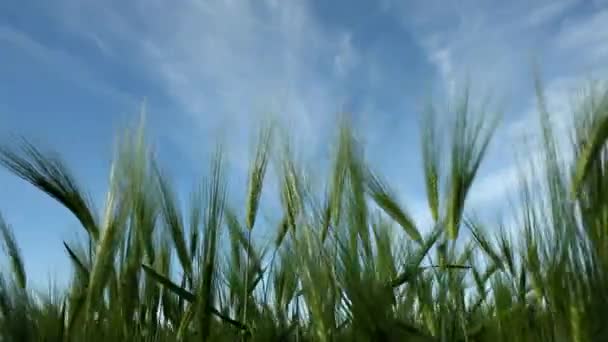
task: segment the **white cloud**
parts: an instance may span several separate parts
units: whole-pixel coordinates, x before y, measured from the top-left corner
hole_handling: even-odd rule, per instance
[[[564,14],[576,4],[576,0],[564,0],[560,1],[544,0],[531,2],[523,0],[519,0],[501,3],[470,0],[455,2],[433,0],[424,2],[414,2],[400,5],[404,26],[408,28],[420,42],[421,47],[425,50],[430,62],[436,65],[440,82],[447,82],[447,89],[454,80],[461,80],[469,76],[480,89],[488,89],[499,94],[508,93],[509,96],[517,96],[516,89],[523,83],[528,83],[532,57],[545,58],[546,48],[553,34],[547,30],[548,26],[555,25]],[[446,80],[444,76],[448,59],[451,66],[452,77]]]
[[[201,151],[222,138],[227,145],[233,165],[242,169],[246,167],[251,139],[249,135],[262,116],[271,112],[283,120],[292,130],[306,153],[324,152],[326,146],[321,143],[331,131],[331,126],[342,97],[341,82],[357,64],[359,52],[353,44],[351,34],[346,31],[335,32],[325,28],[312,13],[308,2],[211,0],[202,2],[191,0],[167,3],[160,1],[133,1],[128,5],[102,6],[98,4],[64,0],[65,4],[58,15],[66,18],[66,24],[75,32],[87,32],[85,36],[121,52],[113,54],[146,70],[150,80],[159,85],[178,106],[183,115],[176,114],[176,121],[185,119],[186,125],[168,134],[194,156],[201,156]],[[165,130],[172,131],[172,125],[166,125]],[[203,137],[193,145],[194,137]]]
[[[429,60],[436,68],[438,80],[448,95],[453,95],[455,86],[470,77],[476,95],[505,95],[510,106],[506,110],[504,124],[495,136],[494,144],[475,184],[469,203],[476,207],[500,207],[509,194],[514,194],[518,184],[518,168],[514,156],[523,156],[522,162],[526,162],[540,152],[527,150],[529,146],[522,143],[523,137],[532,138],[538,131],[536,101],[534,97],[532,72],[534,59],[541,62],[546,87],[545,94],[552,119],[565,143],[567,139],[565,132],[569,118],[572,92],[584,80],[581,69],[600,77],[607,75],[605,62],[608,50],[603,43],[608,41],[608,30],[604,24],[608,19],[607,9],[593,13],[572,12],[581,1],[565,0],[561,1],[516,1],[499,4],[492,2],[468,1],[454,3],[442,1],[428,1],[424,3],[410,3],[403,5],[393,1],[391,11],[400,6],[404,25],[417,37]],[[568,12],[573,19],[563,20]]]
[[[505,204],[507,200],[517,196],[519,188],[523,179],[534,183],[540,181],[541,174],[535,173],[533,167],[542,167],[542,142],[537,102],[536,98],[531,98],[522,116],[507,123],[503,129],[495,138],[495,143],[505,143],[498,151],[504,153],[498,160],[494,160],[493,167],[490,172],[486,172],[473,186],[468,202],[471,208],[487,208]],[[543,92],[546,102],[545,104],[560,153],[557,158],[566,163],[572,159],[572,151],[570,147],[572,122],[574,113],[580,103],[581,87],[585,86],[581,77],[567,77],[555,78],[545,85]]]
[[[354,47],[352,43],[352,34],[344,33],[339,41],[339,49],[338,53],[334,57],[334,65],[336,74],[341,77],[346,75],[356,65],[358,57]]]
[[[186,4],[176,16],[180,27],[179,31],[167,40],[156,40],[152,42],[157,53],[150,58],[151,68],[159,67],[160,76],[165,79],[168,90],[188,112],[205,120],[215,116],[217,120],[247,127],[252,115],[257,115],[256,111],[268,110],[274,104],[274,110],[285,110],[281,115],[288,116],[303,136],[313,139],[325,120],[323,111],[330,111],[327,97],[332,93],[331,88],[316,92],[314,86],[330,88],[329,82],[317,70],[318,64],[329,63],[333,41],[326,39],[303,5],[281,3],[262,9],[269,14],[260,14],[261,10],[254,8],[254,2],[240,2],[236,5],[223,2],[207,2],[201,10]]]
[[[455,89],[456,85],[456,81],[454,73],[453,59],[452,58],[450,48],[443,48],[437,49],[429,53],[429,58],[432,63],[437,67],[440,78],[442,82],[445,86],[448,96],[454,96]]]
[[[92,34],[90,39],[94,42],[96,46],[104,55],[111,56],[115,53],[113,50],[107,46],[107,44],[96,35]]]

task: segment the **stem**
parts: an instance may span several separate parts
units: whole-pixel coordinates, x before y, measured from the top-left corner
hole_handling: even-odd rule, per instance
[[[247,256],[246,262],[245,275],[244,298],[243,321],[244,324],[247,324],[247,315],[248,299],[249,283],[248,285],[249,279],[250,256],[251,240],[251,231],[252,230],[248,229],[247,236],[248,241],[246,253],[246,258]],[[245,334],[243,337],[243,341],[247,340]]]

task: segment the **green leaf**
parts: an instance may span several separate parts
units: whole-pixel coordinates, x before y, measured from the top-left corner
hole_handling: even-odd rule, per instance
[[[196,296],[192,293],[176,284],[167,277],[157,272],[151,267],[142,263],[142,268],[146,273],[149,276],[164,287],[178,296],[191,303],[196,303]],[[210,312],[227,323],[228,323],[240,329],[244,330],[247,328],[245,324],[242,323],[230,318],[223,314],[215,308],[211,307]]]
[[[429,237],[425,240],[419,248],[417,252],[412,258],[411,262],[407,264],[404,271],[400,274],[391,282],[391,286],[394,288],[402,285],[407,282],[411,281],[422,269],[420,266],[423,260],[426,256],[430,250],[435,244],[437,242],[443,231],[443,227],[441,225],[437,224],[434,230],[430,233]]]
[[[147,265],[143,264],[141,266],[148,276],[152,277],[156,281],[181,298],[189,302],[195,302],[195,295],[187,290],[181,287],[173,282],[167,277],[157,272],[151,267]]]
[[[63,244],[71,260],[79,273],[83,275],[83,278],[87,280],[88,282],[90,272],[85,263],[81,261],[77,254],[73,251],[71,247],[64,241]]]

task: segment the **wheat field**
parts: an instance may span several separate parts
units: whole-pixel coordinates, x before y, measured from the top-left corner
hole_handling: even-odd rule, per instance
[[[344,119],[336,135],[331,165],[317,190],[270,123],[259,130],[257,147],[250,160],[247,192],[237,195],[245,207],[234,208],[227,192],[226,164],[220,147],[211,158],[205,180],[189,194],[189,202],[182,206],[173,184],[155,158],[147,142],[143,124],[125,133],[112,164],[105,202],[94,204],[60,157],[23,140],[0,149],[0,164],[51,197],[77,218],[87,239],[81,242],[66,241],[62,247],[73,266],[68,288],[41,294],[30,287],[20,251],[9,226],[10,212],[0,217],[0,237],[10,269],[2,270],[0,278],[0,341],[494,341],[608,341],[608,149],[608,93],[601,87],[590,89],[572,112],[571,140],[563,147],[563,137],[558,137],[545,104],[541,85],[537,85],[539,134],[542,142],[540,163],[521,166],[535,177],[522,177],[512,214],[517,218],[512,228],[479,218],[467,211],[466,200],[501,117],[476,110],[466,98],[455,108],[455,124],[440,127],[438,111],[431,108],[423,114],[421,158],[431,227],[422,227],[401,204],[389,183],[366,161],[350,124]],[[269,167],[276,168],[281,220],[274,223],[260,219],[261,194],[270,177]],[[262,230],[273,233],[270,242],[252,238],[253,232]]]

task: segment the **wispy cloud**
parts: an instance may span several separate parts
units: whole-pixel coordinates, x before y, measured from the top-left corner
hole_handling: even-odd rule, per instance
[[[476,95],[486,95],[485,91],[500,95],[505,94],[509,107],[505,108],[505,119],[494,140],[494,145],[489,154],[481,176],[475,184],[473,194],[469,201],[471,207],[491,208],[502,207],[507,195],[516,193],[519,181],[518,166],[515,155],[527,155],[523,151],[531,145],[523,145],[523,138],[538,132],[536,102],[534,97],[532,72],[535,61],[539,61],[546,88],[547,105],[557,127],[565,128],[571,109],[570,95],[585,79],[590,73],[599,78],[606,74],[604,61],[608,51],[602,42],[608,41],[606,29],[602,23],[607,21],[605,9],[597,11],[606,5],[598,2],[592,10],[583,1],[517,1],[499,4],[492,2],[467,1],[455,3],[436,1],[404,5],[393,2],[394,8],[401,8],[404,25],[415,32],[431,63],[436,67],[438,80],[447,94],[452,95],[457,84],[462,85],[465,78],[470,76]],[[530,157],[539,153],[527,150]],[[529,158],[519,158],[520,162],[527,162]]]
[[[337,78],[346,74],[355,62],[357,53],[348,34],[337,34],[325,31],[311,14],[306,2],[248,1],[241,2],[212,0],[203,2],[193,1],[170,3],[136,1],[131,13],[118,8],[108,9],[102,14],[110,20],[100,19],[94,36],[110,40],[129,39],[133,50],[125,52],[138,56],[151,76],[158,82],[188,116],[197,133],[212,141],[219,137],[218,130],[230,134],[233,145],[243,145],[250,141],[237,139],[248,134],[247,129],[266,111],[273,111],[289,123],[306,145],[315,149],[328,126],[330,115],[338,110],[335,99],[340,97]],[[146,18],[143,25],[127,24],[123,17]],[[117,33],[115,22],[124,23]]]
[[[35,62],[37,67],[41,66],[58,77],[79,84],[83,88],[92,92],[96,92],[110,99],[125,101],[130,101],[133,99],[127,94],[94,76],[91,68],[82,61],[64,50],[48,47],[36,40],[26,33],[8,26],[2,26],[0,23],[0,42],[5,48],[10,49],[18,50],[30,58]]]
[[[345,76],[357,63],[359,58],[358,53],[355,49],[352,43],[352,35],[348,33],[344,33],[339,40],[339,49],[338,53],[334,57],[334,67],[336,72],[338,76]]]

